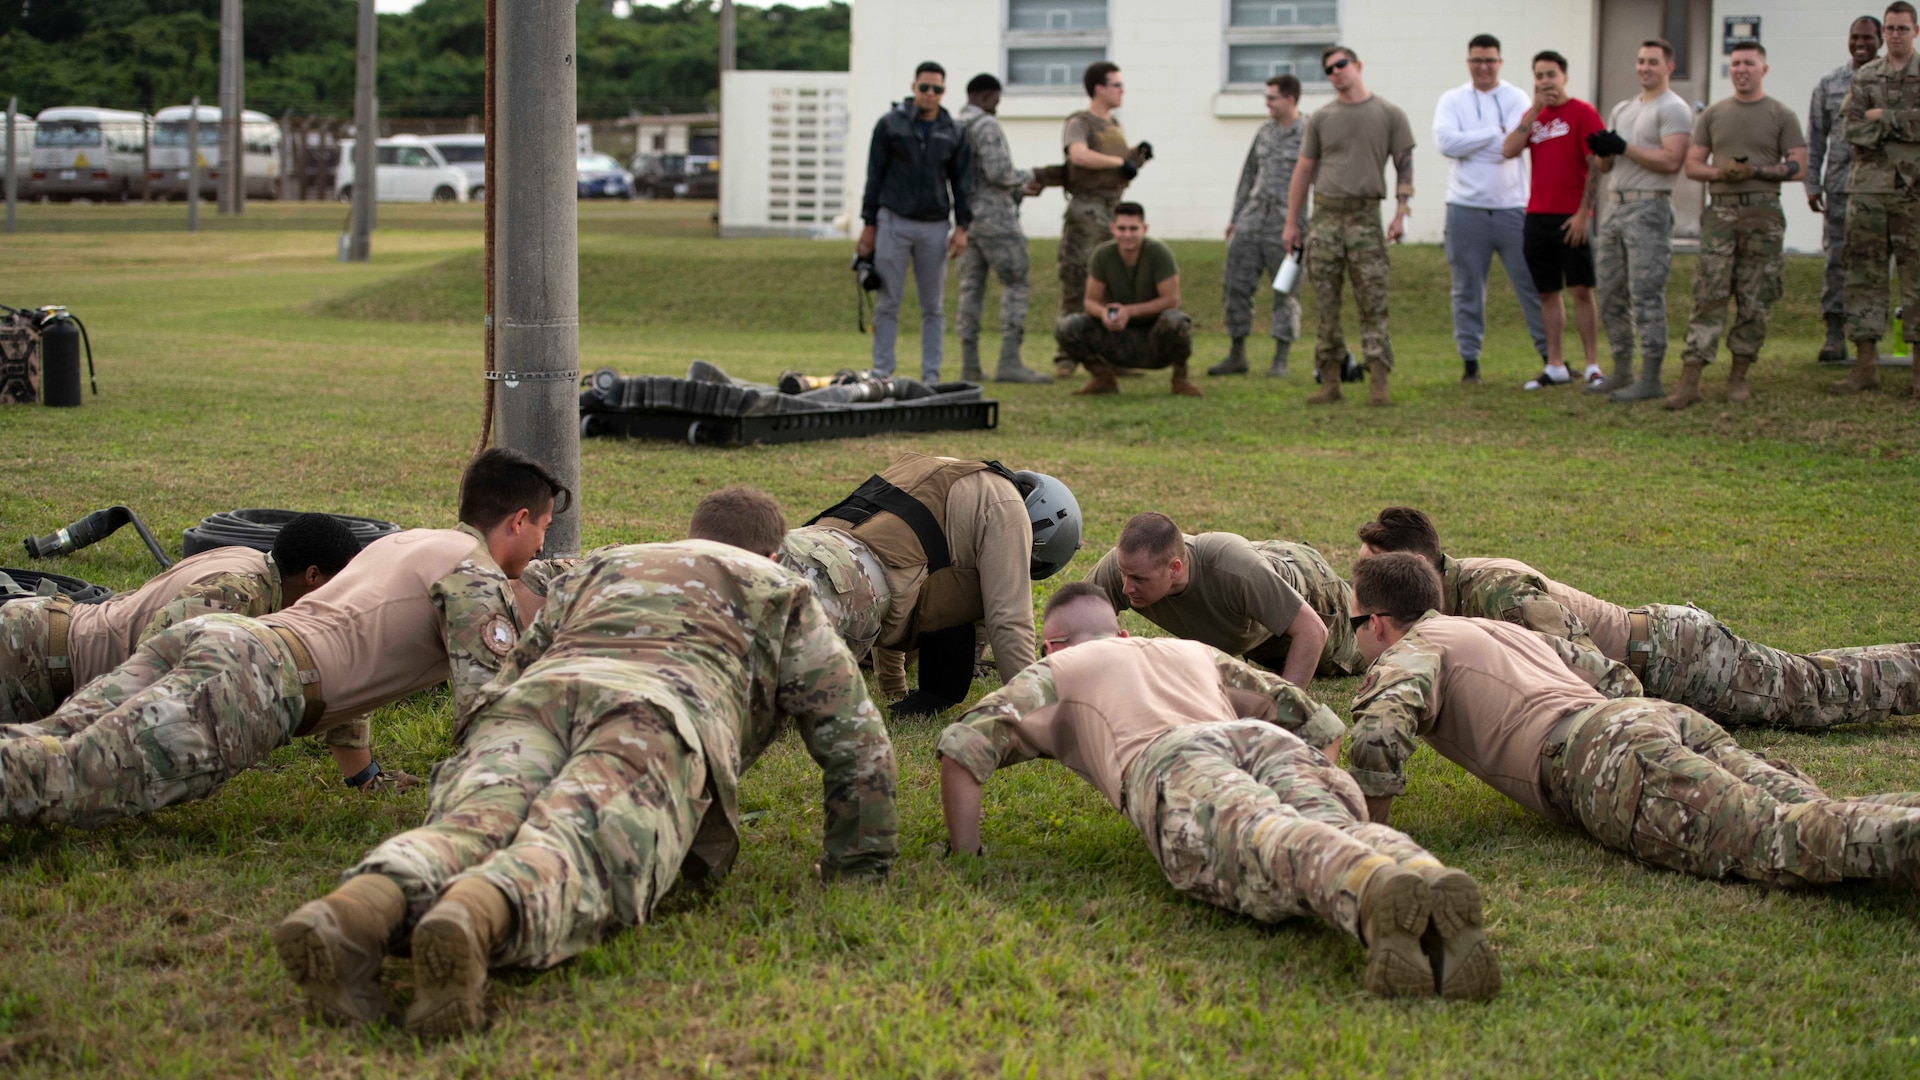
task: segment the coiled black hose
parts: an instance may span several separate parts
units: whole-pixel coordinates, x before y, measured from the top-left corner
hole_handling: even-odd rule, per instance
[[[75,603],[90,604],[103,602],[114,595],[111,589],[70,576],[16,568],[0,567],[0,571],[21,587],[30,590],[36,590],[44,579],[56,582],[60,592],[72,598]],[[21,597],[0,594],[0,603]]]
[[[45,558],[67,554],[102,540],[126,524],[132,523],[142,540],[163,569],[171,567],[174,562],[166,554],[147,527],[131,509],[124,505],[116,505],[89,514],[68,526],[42,537],[29,537],[24,540],[25,553],[31,558]]]
[[[210,515],[182,533],[183,554],[189,556],[219,547],[243,546],[269,552],[281,528],[301,512],[273,509],[237,509]],[[398,524],[376,519],[336,514],[331,516],[346,524],[362,548],[380,537],[400,531]]]

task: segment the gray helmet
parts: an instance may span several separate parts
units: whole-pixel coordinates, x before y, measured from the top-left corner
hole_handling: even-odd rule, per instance
[[[1050,475],[1023,470],[1015,475],[1021,489],[1025,491],[1025,503],[1033,530],[1033,550],[1030,563],[1031,580],[1043,580],[1056,573],[1070,562],[1081,545],[1081,513],[1075,498],[1065,484]]]

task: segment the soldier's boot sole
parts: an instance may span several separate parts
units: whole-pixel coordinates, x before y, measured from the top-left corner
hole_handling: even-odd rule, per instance
[[[1748,380],[1749,370],[1754,362],[1753,358],[1734,357],[1731,363],[1727,391],[1727,401],[1736,404],[1745,403],[1751,399],[1751,388]]]
[[[1669,410],[1683,410],[1698,402],[1702,398],[1700,382],[1705,367],[1704,363],[1689,362],[1684,365],[1682,378],[1671,395],[1664,400],[1663,407]]]
[[[341,926],[332,905],[321,899],[302,906],[278,925],[271,934],[278,958],[316,1013],[325,1019],[342,1023],[370,1023],[387,1015],[388,999],[379,979],[384,951],[354,942]]]
[[[416,989],[414,1002],[406,1012],[406,1031],[417,1036],[450,1037],[485,1028],[485,991],[489,948],[482,942],[465,905],[441,903],[423,917],[411,936]]]
[[[1436,947],[1429,951],[1437,994],[1452,1000],[1486,1000],[1497,994],[1501,984],[1501,972],[1495,951],[1485,932],[1481,893],[1477,882],[1462,870],[1444,867],[1428,867],[1420,871],[1430,890],[1431,931]]]
[[[1435,983],[1432,967],[1420,943],[1430,918],[1431,892],[1419,873],[1394,866],[1385,866],[1374,872],[1366,886],[1362,901],[1361,924],[1367,943],[1367,964],[1362,981],[1367,991],[1379,997],[1421,996],[1434,993]]]

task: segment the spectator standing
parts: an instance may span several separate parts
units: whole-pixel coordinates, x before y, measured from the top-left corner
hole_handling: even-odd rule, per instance
[[[1064,184],[1067,200],[1058,252],[1058,273],[1061,284],[1060,317],[1065,318],[1081,313],[1088,279],[1088,263],[1095,248],[1108,241],[1116,207],[1129,183],[1152,154],[1152,145],[1144,142],[1130,149],[1123,130],[1111,114],[1122,105],[1125,89],[1119,66],[1107,60],[1089,64],[1083,75],[1083,86],[1089,98],[1087,109],[1069,115],[1064,125],[1062,138],[1066,160]],[[1056,377],[1071,376],[1074,365],[1064,352],[1056,356]]]
[[[1244,344],[1252,329],[1252,303],[1262,281],[1271,279],[1288,253],[1281,240],[1286,224],[1289,188],[1300,152],[1303,126],[1297,107],[1302,86],[1294,75],[1277,75],[1267,80],[1264,97],[1269,119],[1257,132],[1241,173],[1228,229],[1224,289],[1225,324],[1231,339],[1230,355],[1207,370],[1209,375],[1246,374],[1249,368]],[[1269,332],[1276,343],[1268,377],[1285,376],[1290,348],[1299,333],[1299,308],[1294,294],[1274,290]]]
[[[968,201],[969,154],[960,128],[940,103],[945,91],[944,68],[928,60],[917,67],[910,96],[889,111],[876,123],[870,147],[862,206],[863,228],[856,247],[859,255],[873,258],[882,284],[874,312],[872,367],[876,376],[893,376],[898,319],[908,267],[912,266],[921,312],[921,379],[938,382],[943,358],[945,260],[964,253],[972,217]]]
[[[1539,295],[1527,270],[1523,247],[1524,219],[1528,202],[1528,178],[1520,161],[1503,153],[1504,136],[1521,127],[1530,102],[1520,89],[1500,79],[1502,60],[1500,41],[1491,34],[1478,34],[1468,43],[1469,82],[1443,93],[1435,109],[1434,136],[1438,149],[1449,161],[1444,242],[1451,275],[1454,340],[1463,364],[1462,382],[1479,383],[1479,361],[1483,339],[1487,278],[1493,256],[1498,255],[1539,353],[1548,359]]]
[[[1388,405],[1388,376],[1393,364],[1388,321],[1389,260],[1385,243],[1401,240],[1413,190],[1412,134],[1404,111],[1365,89],[1362,64],[1353,49],[1335,45],[1321,54],[1323,72],[1339,96],[1308,118],[1299,161],[1290,184],[1283,248],[1294,249],[1301,243],[1300,210],[1311,186],[1315,203],[1307,234],[1305,268],[1315,294],[1318,323],[1315,358],[1322,389],[1307,400],[1318,405],[1341,401],[1340,374],[1347,351],[1339,319],[1343,276],[1352,278],[1366,364],[1370,374],[1370,405]],[[1378,206],[1385,196],[1384,165],[1391,158],[1396,167],[1396,212],[1383,237]]]
[[[1876,58],[1882,43],[1881,20],[1864,14],[1851,24],[1848,41],[1850,60],[1821,78],[1812,94],[1807,128],[1808,150],[1807,192],[1810,209],[1824,217],[1823,248],[1826,263],[1820,304],[1828,335],[1817,357],[1822,364],[1845,364],[1848,356],[1843,293],[1845,265],[1843,254],[1847,197],[1846,184],[1853,157],[1853,145],[1847,140],[1840,111],[1857,69]]]
[[[1001,281],[1001,352],[994,379],[1001,382],[1048,383],[1051,377],[1026,369],[1020,359],[1030,295],[1028,244],[1018,216],[1021,196],[1039,192],[1032,172],[1013,165],[1004,131],[996,116],[1003,86],[992,74],[976,75],[967,85],[968,104],[958,117],[972,164],[967,189],[973,218],[967,248],[959,260],[959,294],[956,330],[962,351],[962,378],[975,383],[983,381],[978,348],[988,271],[992,271]]]
[[[1768,69],[1765,46],[1750,40],[1735,45],[1727,61],[1735,94],[1708,107],[1696,122],[1685,168],[1688,177],[1708,184],[1711,203],[1703,217],[1699,256],[1694,277],[1693,312],[1684,341],[1682,382],[1664,404],[1667,409],[1684,409],[1699,400],[1701,375],[1715,355],[1729,300],[1736,306],[1735,320],[1726,336],[1732,359],[1727,392],[1728,402],[1741,403],[1751,397],[1746,377],[1765,339],[1770,305],[1781,293],[1785,220],[1780,204],[1780,182],[1805,178],[1806,144],[1797,117],[1782,103],[1764,94],[1763,81]]]
[[[1529,152],[1532,182],[1524,225],[1525,265],[1539,299],[1545,342],[1545,369],[1523,389],[1533,390],[1573,380],[1564,360],[1565,306],[1563,292],[1571,291],[1590,387],[1601,379],[1596,362],[1598,314],[1594,295],[1595,269],[1589,236],[1600,174],[1586,139],[1604,129],[1598,113],[1590,104],[1566,95],[1567,59],[1550,49],[1533,57],[1535,99],[1520,121],[1503,139],[1502,152],[1510,162]]]
[[[1600,310],[1614,361],[1614,373],[1588,390],[1608,393],[1614,402],[1632,402],[1665,397],[1660,377],[1667,345],[1665,291],[1671,269],[1673,212],[1670,197],[1690,144],[1694,116],[1687,103],[1669,88],[1674,67],[1672,46],[1662,39],[1644,41],[1636,55],[1636,77],[1642,89],[1638,96],[1614,105],[1607,130],[1589,140],[1600,170],[1611,175],[1609,211],[1601,222],[1595,258]],[[1637,331],[1642,363],[1639,379],[1634,377],[1633,358]]]

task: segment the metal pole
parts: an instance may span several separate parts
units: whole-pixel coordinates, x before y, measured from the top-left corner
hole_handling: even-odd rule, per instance
[[[238,125],[234,58],[238,48],[237,20],[239,0],[221,0],[220,51],[218,97],[221,113],[218,144],[221,158],[217,185],[218,213],[223,216],[234,212],[231,194],[231,177],[234,171],[234,163],[231,159],[232,129]]]
[[[722,0],[719,15],[719,73],[716,105],[721,117],[721,131],[724,132],[725,116],[725,81],[727,74],[735,70],[736,58],[735,10],[732,0]],[[725,225],[721,218],[722,210],[716,210],[716,225]],[[726,148],[722,145],[719,149],[722,163],[724,167]],[[723,167],[721,183],[725,184],[727,174]],[[720,206],[725,207],[725,200],[721,199]]]
[[[579,552],[579,349],[576,176],[576,0],[499,0],[493,5],[502,22],[496,39],[499,116],[495,119],[497,189],[488,189],[486,199],[496,206],[499,252],[495,269],[495,348],[498,444],[521,450],[548,467],[576,496],[566,513],[556,515],[545,540],[548,555],[567,556]]]
[[[231,179],[231,212],[236,215],[243,214],[246,205],[245,162],[245,125],[244,118],[246,99],[244,83],[244,44],[242,0],[231,0],[233,11],[234,52],[233,57],[233,121],[230,130],[229,160],[231,164],[227,172]]]
[[[376,149],[378,120],[375,97],[377,49],[377,23],[374,0],[359,0],[358,44],[355,89],[356,104],[355,115],[354,175],[352,195],[352,234],[343,261],[368,261],[370,257],[370,235],[373,229],[377,190]]]
[[[191,101],[188,126],[189,162],[189,177],[187,189],[187,231],[197,232],[202,176],[200,142],[199,98],[196,94]]]
[[[16,209],[17,199],[17,180],[15,176],[16,162],[15,141],[17,126],[17,97],[10,97],[6,117],[5,129],[6,139],[5,162],[5,231],[10,234],[17,231]]]

